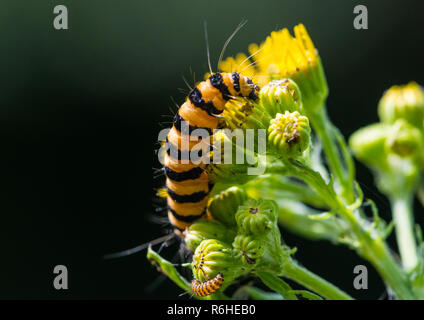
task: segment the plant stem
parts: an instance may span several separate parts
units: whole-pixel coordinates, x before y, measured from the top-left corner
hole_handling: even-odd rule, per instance
[[[352,226],[352,231],[358,240],[360,245],[357,249],[358,254],[365,258],[372,263],[382,277],[385,282],[395,294],[398,299],[407,299],[405,300],[415,299],[410,287],[407,277],[405,273],[395,260],[389,250],[386,244],[374,230],[366,230],[364,227],[365,223],[360,219],[358,214],[354,214],[351,210],[340,204],[338,211],[342,216],[346,217],[348,222]]]
[[[334,300],[353,300],[352,297],[329,282],[299,265],[293,261],[292,263],[287,263],[284,268],[284,272],[283,276],[295,281],[309,289],[312,290],[327,299]]]
[[[347,225],[340,219],[336,217],[333,217],[321,220],[310,219],[319,215],[319,214],[323,213],[301,203],[283,198],[278,198],[277,202],[279,209],[279,224],[282,225],[289,230],[308,239],[315,240],[328,240],[334,243],[336,243],[341,236],[347,231]]]
[[[274,291],[279,294],[286,300],[297,300],[297,298],[292,289],[285,281],[274,274],[275,273],[259,270],[257,270],[256,273],[263,283],[268,287]]]
[[[183,277],[180,274],[176,269],[172,263],[163,258],[149,247],[148,249],[147,256],[148,259],[152,264],[157,266],[159,270],[167,276],[176,284],[182,289],[193,296],[193,294],[190,287],[190,283]],[[195,298],[205,300],[228,300],[229,298],[222,293],[218,291],[208,296],[202,297],[194,295]]]
[[[257,288],[249,286],[249,287],[246,288],[246,290],[249,295],[251,299],[256,300],[284,300],[282,296],[280,294],[271,292],[267,292]]]
[[[341,157],[335,141],[333,126],[327,115],[325,105],[316,112],[307,114],[311,121],[312,125],[320,139],[321,140],[323,149],[330,168],[336,179],[339,183],[342,189],[342,194],[349,204],[354,201],[354,196],[353,187],[351,179],[351,175],[346,169],[341,161]]]
[[[370,239],[363,242],[362,255],[360,251],[358,253],[372,263],[385,282],[390,288],[398,299],[405,300],[412,300],[416,299],[410,287],[405,272],[400,267],[388,250],[387,245],[380,239]]]
[[[327,205],[340,215],[340,217],[347,222],[359,244],[356,249],[359,254],[371,262],[391,289],[399,299],[413,299],[415,298],[410,288],[406,274],[395,261],[386,244],[374,229],[370,229],[366,221],[362,220],[359,214],[344,204],[338,197],[330,185],[327,185],[320,175],[307,166],[297,161],[290,161],[286,164],[291,167],[292,174],[302,179],[318,192],[327,203]]]
[[[397,241],[398,246],[403,265],[406,271],[410,271],[418,264],[417,247],[413,230],[412,195],[399,195],[391,197],[392,209]]]

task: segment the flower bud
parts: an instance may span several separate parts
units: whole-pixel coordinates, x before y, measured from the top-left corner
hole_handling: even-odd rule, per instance
[[[418,155],[422,153],[424,143],[423,140],[423,135],[420,130],[413,126],[403,119],[399,119],[393,124],[393,128],[390,133],[386,141],[386,145],[389,150],[393,152],[402,157],[406,157]]]
[[[404,119],[413,125],[419,128],[423,128],[424,116],[424,91],[416,82],[411,82],[406,85],[394,86],[385,92],[379,103],[378,111],[381,121],[388,123],[393,123],[399,119]]]
[[[236,215],[236,219],[238,227],[238,234],[233,243],[234,250],[239,258],[242,257],[242,261],[246,268],[252,267],[273,272],[277,274],[281,274],[283,265],[287,255],[281,244],[281,235],[277,223],[278,214],[277,205],[274,201],[268,200],[249,200],[246,204],[240,207]]]
[[[238,257],[240,257],[243,262],[247,264],[252,265],[256,264],[257,260],[260,259],[264,252],[264,244],[259,240],[252,238],[254,237],[243,235],[237,235],[233,243],[233,247],[236,252]]]
[[[276,203],[274,201],[266,200],[250,200],[240,207],[236,214],[236,221],[239,228],[244,234],[263,234],[270,230],[277,221],[278,215]]]
[[[219,221],[228,226],[236,226],[235,215],[239,206],[248,199],[247,198],[246,192],[242,189],[238,187],[232,187],[228,189],[223,191],[219,194],[212,198],[208,208],[210,213],[213,218]]]
[[[193,258],[193,273],[196,279],[202,282],[214,278],[219,273],[223,274],[226,284],[239,275],[241,270],[240,265],[231,247],[215,239],[209,239],[201,242],[199,246],[196,249]]]
[[[250,100],[242,97],[237,97],[234,99],[232,99],[226,103],[221,122],[223,127],[228,128],[232,130],[239,129],[260,129],[266,128],[266,123],[264,124],[262,120],[262,117],[255,113],[255,109],[258,105],[254,103]]]
[[[387,155],[386,152],[385,145],[391,126],[383,123],[376,123],[365,127],[358,130],[350,137],[349,142],[350,147],[357,158],[361,161],[369,165],[375,166],[382,165],[386,160]]]
[[[295,82],[289,79],[283,79],[281,80],[275,80],[270,82],[261,89],[259,93],[260,103],[262,107],[272,118],[276,116],[277,113],[283,113],[286,111],[294,112],[295,111],[301,111],[302,107],[301,98],[301,94],[299,88]]]
[[[254,151],[256,139],[254,141],[252,148],[245,147],[245,133],[240,129],[232,131],[226,129],[218,131],[214,135],[214,149],[212,157],[212,163],[208,167],[209,178],[215,183],[219,182],[235,184],[243,184],[254,178],[254,176],[249,174],[249,168],[257,166],[257,160],[253,155],[255,155]]]
[[[311,131],[308,118],[300,115],[297,111],[291,113],[287,110],[284,114],[278,113],[275,118],[271,120],[268,130],[268,141],[271,147],[275,149],[277,153],[289,158],[300,156],[309,147]]]
[[[190,227],[184,231],[185,236],[184,239],[186,245],[191,251],[195,251],[202,241],[208,239],[218,239],[223,242],[227,243],[231,243],[234,237],[234,231],[230,230],[224,226],[220,221],[214,220],[200,219],[190,225]]]

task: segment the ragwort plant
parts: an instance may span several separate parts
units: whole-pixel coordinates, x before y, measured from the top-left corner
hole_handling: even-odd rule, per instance
[[[243,53],[220,62],[219,69],[224,72],[238,71],[251,78],[260,86],[259,99],[256,103],[243,98],[228,100],[221,120],[221,127],[235,130],[264,129],[266,133],[266,153],[261,153],[257,145],[249,150],[241,146],[224,130],[214,135],[215,142],[230,142],[235,149],[240,148],[246,157],[253,154],[256,162],[252,164],[212,163],[206,168],[214,186],[208,204],[207,216],[192,223],[184,232],[183,237],[187,249],[193,253],[192,259],[182,266],[191,269],[194,278],[202,283],[221,274],[224,280],[221,286],[210,295],[197,298],[206,299],[224,299],[246,297],[253,299],[297,299],[301,296],[308,299],[353,299],[349,295],[322,278],[299,265],[292,254],[297,250],[282,243],[279,226],[309,239],[330,241],[335,244],[345,245],[372,264],[396,299],[424,299],[424,274],[423,241],[419,227],[414,227],[412,204],[415,193],[424,202],[424,186],[422,176],[424,165],[424,90],[415,83],[390,88],[383,96],[378,107],[380,122],[358,130],[350,139],[350,149],[339,131],[330,121],[325,106],[328,88],[320,57],[303,24],[294,27],[294,36],[286,29],[274,32],[260,45],[252,44],[249,48],[250,57]],[[355,168],[351,150],[358,159],[371,168],[375,175],[378,188],[391,200],[394,221],[387,223],[379,217],[377,208],[372,200],[364,199],[362,190],[355,180]],[[190,282],[181,276],[172,264],[149,248],[148,258],[182,289],[191,293]],[[231,285],[237,286],[237,278],[245,275],[257,276],[271,291],[264,291],[249,284],[241,286],[232,297],[225,295],[224,290]],[[401,259],[395,256],[386,241],[394,226]],[[249,175],[246,171],[259,163],[264,166],[265,170],[261,175]],[[289,279],[302,285],[307,290],[293,290],[282,278]],[[366,203],[372,208],[373,218],[366,217],[363,209]]]

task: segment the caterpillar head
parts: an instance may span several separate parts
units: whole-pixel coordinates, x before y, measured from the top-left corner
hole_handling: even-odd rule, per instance
[[[239,84],[240,82],[240,92],[242,96],[247,97],[252,100],[254,101],[258,101],[258,95],[260,88],[255,84],[253,82],[250,78],[242,75],[240,75]]]

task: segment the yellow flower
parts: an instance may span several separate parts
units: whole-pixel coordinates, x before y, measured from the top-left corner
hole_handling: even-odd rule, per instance
[[[250,56],[254,63],[243,71],[243,66],[239,66],[247,57],[242,60],[241,54],[235,58],[229,58],[221,63],[219,67],[223,71],[227,72],[238,71],[243,73],[248,70],[249,76],[256,80],[256,83],[262,86],[273,80],[278,80],[284,78],[289,78],[295,81],[301,90],[305,109],[313,111],[321,106],[324,102],[328,94],[328,88],[321,62],[320,56],[302,23],[294,27],[294,37],[286,28],[279,31],[273,31],[261,45],[251,44],[249,47]]]

